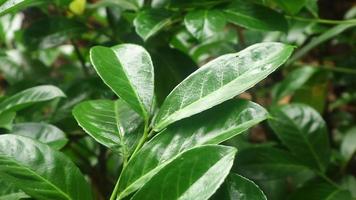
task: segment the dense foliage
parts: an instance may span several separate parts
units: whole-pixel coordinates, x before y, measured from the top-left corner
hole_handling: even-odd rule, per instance
[[[0,200],[38,199],[42,200],[89,200],[93,199],[172,200],[180,199],[197,200],[285,200],[356,200],[356,78],[356,3],[349,0],[330,1],[326,0],[83,0],[0,0],[0,93]]]

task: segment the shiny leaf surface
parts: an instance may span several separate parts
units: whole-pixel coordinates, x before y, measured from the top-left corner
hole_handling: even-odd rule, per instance
[[[28,106],[32,105],[33,103],[42,102],[54,99],[54,98],[65,97],[64,93],[58,88],[54,86],[46,85],[42,85],[44,86],[39,86],[24,90],[12,96],[7,98],[3,101],[0,104],[0,113],[2,113],[6,111],[10,111],[15,112]]]
[[[203,41],[215,35],[224,29],[226,22],[224,14],[221,12],[222,11],[209,9],[210,10],[195,10],[190,12],[185,16],[184,21],[185,25],[187,29],[193,36],[199,40]]]
[[[0,175],[3,180],[10,183],[20,189],[32,197],[40,200],[45,199],[71,200],[84,199],[88,200],[92,199],[90,187],[77,167],[63,154],[52,149],[46,145],[22,136],[10,135],[0,135]]]
[[[6,1],[1,1],[3,2],[0,6],[0,15],[3,15],[12,12],[17,11],[24,8],[31,6],[38,5],[43,3],[47,1],[44,0],[4,0]]]
[[[256,4],[244,1],[236,1],[229,6],[225,11],[227,19],[230,22],[248,29],[267,31],[281,31],[286,32],[288,27],[287,21],[283,15],[269,8]]]
[[[168,125],[174,122],[198,113],[228,100],[252,87],[257,83],[265,78],[286,61],[293,51],[293,47],[279,43],[272,43],[267,42],[253,45],[237,53],[227,54],[217,58],[198,69],[175,88],[168,96],[164,102],[155,120],[154,129],[157,131],[161,130]]]
[[[330,149],[327,131],[325,122],[317,111],[307,105],[299,104],[292,104],[273,108],[271,112],[272,117],[269,121],[269,124],[280,139],[294,154],[300,162],[313,169],[321,171],[325,170],[330,158]]]
[[[218,144],[239,134],[256,124],[266,119],[267,113],[265,109],[254,103],[243,100],[231,100],[210,110],[204,112],[199,115],[188,118],[170,126],[147,143],[131,160],[123,171],[119,183],[119,190],[121,198],[126,196],[139,188],[164,166],[172,160],[172,158],[182,152],[200,145],[207,144]]]
[[[160,200],[167,200],[186,199],[203,200],[208,199],[218,188],[228,174],[232,166],[234,157],[237,150],[231,147],[212,145],[208,145],[195,148],[185,152],[178,156],[171,162],[167,165],[148,182],[133,196],[132,200],[149,200],[153,199]]]
[[[19,123],[14,125],[11,134],[19,135],[31,138],[41,142],[44,143],[48,144],[50,146],[55,149],[61,149],[68,141],[66,137],[64,132],[58,128],[52,125],[43,123]]]
[[[154,73],[152,61],[150,56],[146,50],[140,46],[132,44],[122,44],[110,48],[99,46],[93,47],[90,51],[90,59],[96,71],[105,83],[107,85],[121,98],[125,101],[146,120],[148,120],[149,115],[153,101],[154,91]]]
[[[135,112],[124,102],[121,100],[114,101],[106,100],[95,100],[91,101],[87,101],[79,104],[73,109],[73,114],[79,125],[92,137],[97,141],[107,147],[115,151],[126,155],[134,148],[138,138],[140,137],[142,118]]]
[[[172,14],[172,13],[168,11],[161,9],[152,9],[150,10],[145,10],[140,12],[137,16],[134,21],[134,25],[137,33],[142,39],[146,41],[147,40],[151,37],[158,33],[160,31],[167,25],[171,22],[170,16],[171,18]]]

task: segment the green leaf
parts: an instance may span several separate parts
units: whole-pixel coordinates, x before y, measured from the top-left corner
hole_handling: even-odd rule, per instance
[[[329,161],[330,157],[330,149],[327,131],[325,122],[317,111],[307,105],[299,104],[292,104],[284,106],[276,107],[271,110],[272,118],[268,121],[271,127],[280,139],[294,154],[299,160],[301,162],[312,169],[324,172]]]
[[[222,183],[232,167],[234,157],[236,152],[236,148],[214,145],[208,145],[195,148],[185,152],[176,157],[174,160],[167,165],[139,190],[132,198],[132,200],[153,200],[151,199],[160,200],[167,200],[186,199],[203,200],[208,199],[218,188]]]
[[[231,138],[245,131],[251,127],[266,119],[267,113],[264,108],[254,103],[244,100],[230,100],[216,107],[206,111],[200,114],[181,121],[169,127],[160,133],[147,143],[143,147],[128,163],[126,167],[123,171],[119,183],[118,190],[121,197],[125,197],[139,188],[146,182],[164,166],[180,153],[200,145],[207,144],[218,144]]]
[[[356,127],[354,127],[352,128],[346,132],[346,134],[343,139],[341,145],[341,154],[347,162],[348,161],[352,158],[352,157],[356,151]]]
[[[252,181],[244,177],[237,174],[230,174],[225,181],[225,182],[222,186],[218,191],[212,200],[223,200],[221,199],[228,200],[267,200],[266,196],[265,195],[259,187]]]
[[[248,177],[252,177],[256,180],[269,180],[278,179],[297,174],[309,170],[302,163],[298,162],[294,155],[286,151],[271,147],[251,147],[243,150],[239,152],[236,158],[236,168],[237,172],[243,175]]]
[[[236,1],[229,6],[225,11],[226,15],[228,21],[234,24],[244,27],[248,29],[266,31],[281,31],[286,32],[288,28],[288,24],[287,21],[283,15],[267,7],[260,5],[244,1]]]
[[[90,59],[95,69],[104,82],[121,98],[125,101],[138,113],[147,121],[149,117],[153,103],[154,91],[154,73],[153,66],[150,55],[148,53],[143,47],[132,44],[122,44],[110,48],[99,46],[91,48],[90,53]]]
[[[170,0],[170,4],[169,6],[173,8],[189,8],[204,7],[202,6],[207,7],[219,4],[221,3],[225,3],[229,1],[230,0],[193,0],[195,1],[189,0]]]
[[[8,111],[15,112],[31,105],[38,102],[42,102],[51,100],[55,98],[64,97],[65,97],[64,93],[58,88],[54,86],[48,85],[42,85],[44,86],[39,86],[27,89],[7,98],[3,101],[0,104],[0,113],[5,113],[3,112]]]
[[[51,147],[58,150],[65,146],[68,141],[64,132],[58,128],[52,125],[43,123],[19,123],[14,125],[11,134],[25,136],[47,144]]]
[[[16,12],[27,7],[38,5],[44,3],[48,1],[42,0],[4,0],[6,1],[1,1],[3,2],[0,6],[0,16],[11,12]]]
[[[193,36],[199,40],[203,41],[215,35],[224,29],[226,22],[224,14],[220,11],[218,10],[208,9],[204,10],[195,10],[190,12],[185,16],[184,21],[185,25],[187,29]]]
[[[293,15],[298,13],[306,4],[307,0],[272,0],[276,3],[284,10],[288,13],[293,14]]]
[[[156,34],[160,31],[166,26],[171,23],[171,19],[172,13],[166,10],[162,9],[152,9],[148,10],[145,10],[140,12],[134,20],[133,24],[134,24],[136,32],[144,41],[148,40],[148,39]]]
[[[284,80],[276,85],[272,93],[275,102],[277,102],[283,98],[284,97],[292,94],[297,90],[303,86],[318,70],[318,68],[312,67],[302,67],[304,68],[297,69],[293,71],[289,74],[287,76]]]
[[[25,193],[14,187],[10,184],[7,183],[0,179],[0,186],[1,184],[0,191],[0,200],[17,200],[29,198],[29,196],[25,194]]]
[[[351,200],[353,199],[349,191],[340,188],[332,185],[328,183],[324,182],[311,181],[299,189],[291,196],[290,200],[302,200],[300,199],[307,200]]]
[[[337,25],[330,29],[324,32],[319,36],[315,38],[314,38],[307,44],[296,52],[293,56],[288,62],[288,64],[292,63],[297,60],[303,57],[304,56],[311,50],[322,43],[329,40],[333,38],[350,28],[356,26],[356,23],[352,24],[343,24]]]
[[[177,86],[168,96],[164,102],[156,118],[153,128],[157,131],[161,130],[174,122],[193,115],[210,108],[234,97],[252,87],[257,83],[265,78],[286,61],[293,51],[293,47],[279,43],[272,43],[268,42],[253,45],[237,53],[228,54],[221,56],[206,64],[197,70]]]
[[[14,120],[16,116],[16,112],[5,112],[0,114],[0,128],[4,128],[5,129],[10,130],[12,129],[13,121]]]
[[[131,152],[136,145],[137,141],[140,137],[140,133],[142,128],[142,118],[135,112],[124,102],[121,100],[114,101],[106,100],[95,100],[83,102],[75,106],[73,110],[73,114],[79,125],[92,137],[98,142],[109,148],[126,156]]]
[[[80,171],[65,155],[52,149],[46,145],[22,136],[10,135],[0,135],[0,175],[3,180],[12,184],[34,198],[39,199],[65,199],[70,200],[83,199],[88,200],[92,199],[90,188]]]

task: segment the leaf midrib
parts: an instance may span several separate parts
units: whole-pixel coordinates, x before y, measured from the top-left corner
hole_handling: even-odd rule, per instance
[[[38,174],[30,168],[22,165],[18,164],[18,162],[17,162],[6,155],[2,154],[0,154],[0,158],[2,157],[6,160],[7,160],[12,163],[16,166],[21,168],[27,171],[44,182],[48,184],[48,185],[52,187],[62,195],[69,200],[74,200],[63,191],[55,185],[49,181],[45,178]]]

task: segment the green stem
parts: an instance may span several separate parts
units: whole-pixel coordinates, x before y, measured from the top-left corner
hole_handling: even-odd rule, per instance
[[[286,15],[286,18],[291,19],[297,20],[298,21],[311,22],[327,24],[356,24],[356,19],[346,20],[332,20],[326,19],[312,18],[305,18],[296,16],[292,16]]]
[[[119,181],[117,181],[115,185],[114,189],[110,197],[110,200],[115,200],[118,192]],[[121,178],[117,179],[120,180],[120,179]],[[121,174],[120,175],[121,177]]]
[[[322,69],[331,71],[340,73],[351,74],[355,74],[356,76],[356,70],[350,69],[349,68],[337,67],[321,66],[320,68]]]
[[[87,76],[89,75],[89,72],[86,66],[85,60],[83,56],[80,51],[79,47],[77,45],[74,41],[74,40],[71,39],[71,42],[73,46],[78,59],[80,61],[83,71],[84,75]]]
[[[341,187],[337,184],[324,174],[318,171],[316,171],[316,174],[321,178],[330,184],[336,187],[336,188],[340,188]]]

